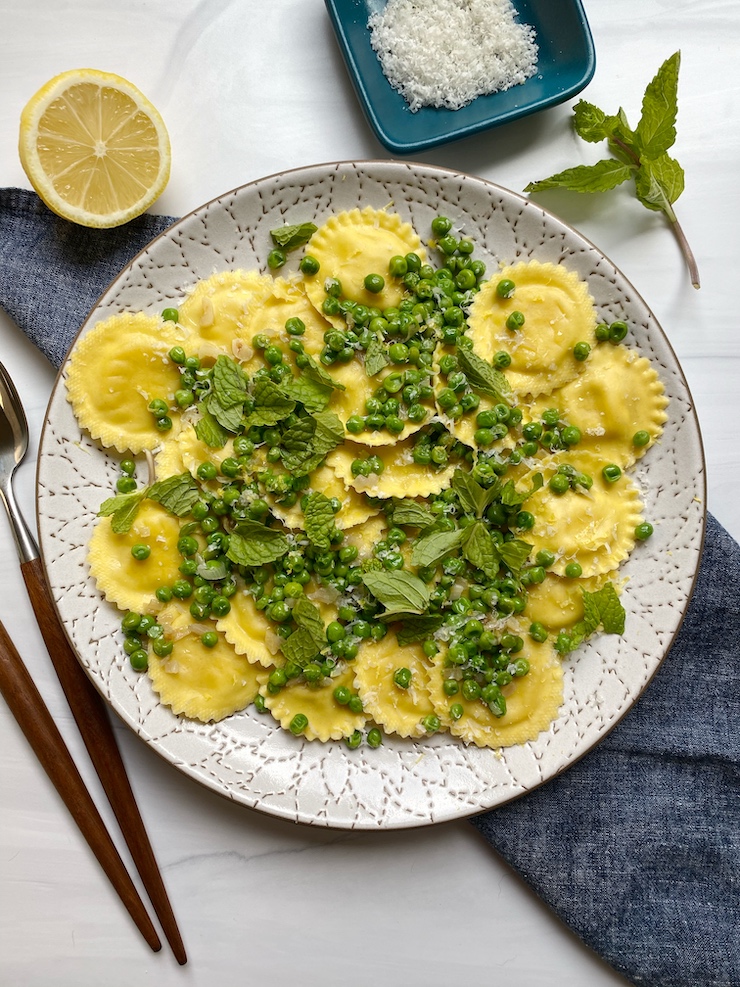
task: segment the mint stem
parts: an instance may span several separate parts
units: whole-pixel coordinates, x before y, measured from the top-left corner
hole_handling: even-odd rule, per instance
[[[700,287],[700,279],[697,264],[691,248],[681,227],[677,219],[672,219],[672,225],[673,229],[687,264],[692,284],[698,290]]]

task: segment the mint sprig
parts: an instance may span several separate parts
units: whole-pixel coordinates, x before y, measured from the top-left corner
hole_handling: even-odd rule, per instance
[[[111,517],[111,531],[116,534],[123,534],[129,531],[137,514],[142,501],[147,495],[146,488],[126,494],[121,494],[107,499],[102,503],[98,512],[99,517]]]
[[[430,591],[426,584],[417,576],[403,570],[389,572],[375,571],[363,573],[362,580],[365,586],[384,608],[387,614],[414,614],[418,615],[426,613],[430,600]]]
[[[637,199],[648,209],[663,212],[670,222],[685,258],[694,288],[701,287],[696,261],[672,205],[684,191],[684,173],[679,163],[666,153],[676,140],[677,94],[680,52],[676,52],[665,61],[647,87],[643,97],[640,120],[633,131],[622,108],[614,115],[609,115],[591,103],[581,100],[575,105],[573,122],[576,133],[585,141],[595,143],[606,140],[613,157],[593,164],[573,167],[526,186],[525,192],[534,192],[557,188],[589,193],[609,191],[631,178],[634,179]]]

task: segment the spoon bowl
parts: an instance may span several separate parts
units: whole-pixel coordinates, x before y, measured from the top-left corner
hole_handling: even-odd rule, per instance
[[[13,474],[26,455],[28,448],[29,431],[26,416],[18,393],[4,366],[0,362],[0,496],[6,509],[21,563],[29,562],[39,557],[39,551],[35,541],[23,518],[14,496],[12,485]]]

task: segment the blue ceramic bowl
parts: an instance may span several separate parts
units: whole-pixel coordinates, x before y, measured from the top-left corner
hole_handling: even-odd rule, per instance
[[[459,110],[425,107],[412,114],[402,96],[391,87],[370,44],[370,33],[367,24],[370,13],[382,7],[377,0],[325,0],[349,74],[367,119],[380,142],[390,151],[400,154],[410,154],[469,136],[565,101],[579,92],[589,83],[595,71],[595,53],[590,29],[580,0],[513,0],[520,20],[534,27],[539,51],[537,75],[506,91],[479,97]]]

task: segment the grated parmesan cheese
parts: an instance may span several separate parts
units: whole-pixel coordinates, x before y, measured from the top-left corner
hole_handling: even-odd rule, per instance
[[[389,0],[384,8],[371,14],[368,24],[371,34],[371,44],[390,83],[403,96],[413,113],[425,106],[457,110],[481,95],[502,91],[523,83],[536,73],[538,50],[533,27],[515,21],[516,12],[510,0]]]

